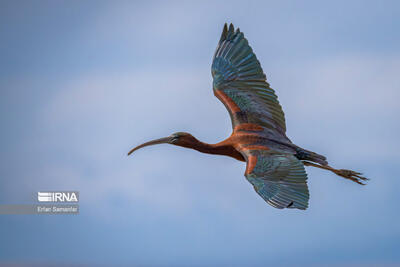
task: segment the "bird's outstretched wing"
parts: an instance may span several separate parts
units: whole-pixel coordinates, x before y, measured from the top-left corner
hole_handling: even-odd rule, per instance
[[[308,207],[309,193],[307,185],[307,175],[305,171],[303,163],[291,154],[284,154],[266,150],[248,150],[241,152],[246,157],[247,165],[245,175],[248,181],[253,185],[256,192],[269,204],[276,208],[282,209],[285,208],[295,208],[304,210]]]
[[[213,87],[214,93],[227,108],[231,117],[233,129],[239,125],[245,123],[253,123],[261,126],[269,133],[275,135],[277,134],[285,136],[286,128],[284,114],[273,89],[270,88],[260,64],[243,34],[239,29],[234,30],[232,23],[229,27],[225,24],[218,46],[215,53],[212,65]]]
[[[272,139],[288,141],[285,134],[286,128],[284,114],[273,89],[269,86],[260,64],[240,29],[234,30],[232,23],[229,27],[225,24],[212,64],[213,85],[214,93],[223,103],[229,111],[234,131],[242,129],[251,129],[248,125],[256,125],[257,127],[252,126],[259,134],[263,133]],[[307,184],[307,176],[302,162],[293,155],[271,150],[263,144],[257,143],[253,146],[243,146],[241,152],[247,162],[245,175],[247,179],[254,187],[257,193],[268,203],[277,208],[291,208],[306,209],[308,205],[309,194]]]

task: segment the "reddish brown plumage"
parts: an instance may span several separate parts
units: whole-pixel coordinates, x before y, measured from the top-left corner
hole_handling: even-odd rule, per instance
[[[240,131],[263,131],[263,127],[262,127],[259,125],[252,123],[243,123],[236,126],[235,127],[233,131],[235,132]]]
[[[215,144],[210,144],[202,142],[198,140],[190,134],[186,134],[181,136],[175,144],[176,145],[197,150],[197,151],[210,154],[215,154],[229,156],[241,161],[245,161],[245,160],[241,153],[236,149],[237,145],[237,141],[239,141],[239,137],[233,133],[230,137],[223,141]]]
[[[248,163],[246,167],[245,174],[246,175],[250,174],[253,170],[255,167],[257,163],[257,157],[252,155],[248,157]]]
[[[215,89],[214,94],[224,105],[225,105],[229,112],[233,113],[240,112],[240,109],[236,103],[222,91],[216,90]]]
[[[191,148],[204,153],[222,155],[229,156],[241,161],[246,161],[241,152],[248,150],[270,150],[266,145],[262,144],[264,138],[257,133],[257,131],[261,132],[263,128],[255,124],[249,123],[245,123],[235,127],[233,133],[225,140],[215,144],[209,144],[202,142],[198,140],[190,134],[182,133],[183,135],[174,144],[182,147]]]
[[[317,167],[331,171],[338,175],[351,180],[360,184],[366,180],[360,173],[349,170],[339,170],[329,167],[325,157],[316,153],[302,148],[292,143],[286,135],[286,127],[284,114],[274,90],[269,85],[260,64],[240,29],[235,30],[232,24],[228,28],[225,24],[212,64],[213,86],[214,95],[222,102],[229,112],[231,118],[233,131],[231,135],[225,140],[215,144],[209,144],[199,141],[189,133],[179,132],[167,137],[147,142],[132,149],[128,155],[140,148],[151,145],[167,143],[196,150],[204,153],[228,156],[241,161],[248,161],[245,173],[246,179],[251,183],[258,194],[268,203],[277,208],[289,208],[306,209],[308,205],[309,194],[307,184],[307,175],[303,165]]]

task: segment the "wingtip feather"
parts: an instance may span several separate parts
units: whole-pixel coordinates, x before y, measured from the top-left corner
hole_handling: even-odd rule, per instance
[[[222,31],[221,37],[219,43],[220,43],[224,40],[226,39],[228,31],[228,28],[227,23],[225,23]]]

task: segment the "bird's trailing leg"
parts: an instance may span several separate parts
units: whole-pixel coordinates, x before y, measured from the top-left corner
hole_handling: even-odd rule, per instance
[[[350,170],[344,169],[335,169],[331,167],[328,165],[321,165],[306,161],[302,161],[305,166],[311,166],[327,170],[331,171],[340,176],[344,178],[348,179],[361,185],[365,185],[366,184],[362,182],[370,179],[360,176],[362,175],[361,173]]]

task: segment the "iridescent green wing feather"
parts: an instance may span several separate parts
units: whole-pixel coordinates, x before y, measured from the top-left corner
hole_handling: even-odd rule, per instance
[[[276,208],[282,209],[285,208],[295,208],[304,210],[308,207],[309,193],[307,185],[307,175],[305,171],[303,163],[291,154],[285,154],[268,151],[253,150],[249,150],[241,153],[246,157],[247,163],[247,167],[245,175],[248,181],[253,185],[256,192],[269,204]]]
[[[229,27],[225,24],[217,49],[215,53],[212,65],[213,87],[215,95],[224,103],[230,114],[233,127],[243,123],[255,123],[265,128],[270,131],[276,131],[284,135],[286,130],[284,114],[273,89],[270,88],[260,64],[243,34],[239,29],[234,30],[232,23]]]

